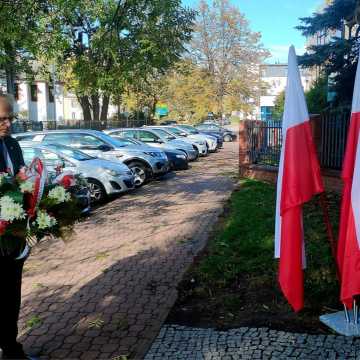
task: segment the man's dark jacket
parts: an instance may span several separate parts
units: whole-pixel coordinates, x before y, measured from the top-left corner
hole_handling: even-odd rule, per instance
[[[6,146],[7,150],[12,161],[12,163],[14,170],[15,175],[19,172],[20,168],[24,166],[24,161],[21,149],[16,139],[13,138],[9,136],[8,136],[4,138],[4,142]],[[6,165],[4,157],[1,153],[0,158],[0,172],[4,172],[7,168],[7,163]]]
[[[19,172],[20,168],[24,166],[24,161],[22,151],[16,139],[9,136],[4,138],[4,142],[6,146],[9,155],[11,159],[15,176]],[[6,256],[17,257],[20,253],[22,247],[23,249],[23,244],[19,243],[10,249],[5,250],[0,244],[0,256]],[[5,161],[4,154],[0,151],[0,172],[6,172],[8,165]]]

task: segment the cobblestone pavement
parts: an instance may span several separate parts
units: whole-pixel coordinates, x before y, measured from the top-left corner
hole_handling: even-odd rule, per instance
[[[317,335],[295,334],[263,328],[241,328],[225,331],[217,331],[213,329],[200,329],[168,325],[163,327],[144,360],[229,360],[244,359],[304,359],[309,360],[314,359],[360,359],[360,339],[349,338],[341,336],[329,335]]]
[[[176,286],[196,254],[205,244],[209,232],[234,186],[233,175],[237,173],[238,165],[237,143],[226,143],[223,150],[193,164],[191,170],[168,175],[165,179],[154,182],[133,193],[119,198],[97,209],[90,218],[77,226],[75,241],[65,244],[59,241],[48,242],[37,247],[30,259],[26,262],[23,285],[23,303],[20,317],[20,338],[26,349],[39,350],[43,359],[120,359],[122,354],[131,359],[142,359],[144,355],[159,332],[162,324],[177,297]]]

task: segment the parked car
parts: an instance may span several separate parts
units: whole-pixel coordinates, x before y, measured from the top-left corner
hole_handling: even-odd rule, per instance
[[[166,120],[162,122],[161,121],[160,125],[170,125],[177,124],[177,121],[175,120]]]
[[[175,170],[187,170],[189,167],[187,156],[182,152],[174,149],[166,148],[166,146],[163,150],[167,156],[168,159],[170,164],[170,169]],[[131,144],[146,145],[140,141],[133,138],[121,138],[121,140],[130,144]],[[118,137],[114,135],[112,135],[116,138]]]
[[[169,170],[169,162],[165,154],[161,149],[157,149],[147,146],[130,145],[122,142],[100,131],[92,130],[56,130],[54,131],[48,131],[28,133],[14,134],[14,137],[21,141],[26,140],[41,143],[57,143],[70,146],[80,150],[91,156],[102,158],[113,161],[120,161],[129,167],[135,173],[135,187],[141,186],[148,181],[154,176],[160,176],[166,174]]]
[[[196,133],[192,132],[185,128],[181,127],[177,125],[178,126],[166,126],[165,128],[169,131],[177,136],[182,136],[188,139],[192,140],[196,142],[204,142],[206,146],[207,150],[207,152],[214,152],[216,151],[218,146],[217,142],[217,138],[213,136],[199,133],[199,132]]]
[[[151,129],[156,130],[160,130],[164,131],[168,133],[168,136],[174,137],[179,140],[184,141],[192,145],[193,148],[196,148],[200,156],[207,156],[209,151],[209,148],[207,144],[206,139],[200,136],[195,138],[190,137],[189,138],[185,132],[173,126],[147,126],[145,127]],[[215,142],[215,148],[216,146],[216,140]]]
[[[35,157],[39,157],[43,160],[47,170],[51,173],[55,173],[60,163],[64,171],[70,170],[76,174],[81,174],[87,180],[88,186],[90,192],[91,202],[99,202],[104,200],[107,196],[127,192],[135,188],[135,174],[124,163],[107,160],[98,158],[88,155],[83,152],[70,147],[58,144],[39,144],[32,142],[19,142],[23,151],[25,161],[30,161]]]
[[[202,123],[203,124],[210,125],[212,124],[219,125],[219,121],[214,119],[205,119],[207,120],[203,120]]]
[[[222,134],[213,133],[210,135],[211,134],[201,132],[193,126],[185,124],[181,124],[177,125],[177,127],[184,131],[186,131],[193,135],[203,135],[210,136],[217,139],[217,148],[222,148],[223,146],[223,138]]]
[[[220,134],[223,136],[223,140],[226,142],[236,141],[237,137],[235,133],[229,130],[214,124],[200,124],[195,126],[200,132],[202,132],[210,134],[216,134],[214,133]]]
[[[147,129],[149,128],[124,128],[120,129],[105,130],[106,134],[120,136],[118,137],[134,138],[146,144],[155,148],[165,149],[173,149],[181,151],[186,155],[189,161],[193,161],[197,159],[199,155],[197,149],[188,143],[184,141],[177,139],[173,136],[169,135],[166,131]]]

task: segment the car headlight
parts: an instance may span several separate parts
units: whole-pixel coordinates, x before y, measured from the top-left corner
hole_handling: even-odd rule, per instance
[[[177,153],[176,158],[182,159],[186,159],[186,156],[182,154],[178,154]]]
[[[114,177],[116,177],[122,175],[121,173],[115,170],[110,169],[106,169],[105,167],[104,171],[108,174]]]

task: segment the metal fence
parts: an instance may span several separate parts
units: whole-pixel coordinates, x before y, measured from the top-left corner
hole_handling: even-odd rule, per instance
[[[325,168],[339,170],[341,169],[346,146],[347,135],[351,111],[349,108],[339,108],[334,110],[329,110],[321,114],[319,118],[319,122],[315,123],[315,127],[319,128],[320,137],[316,145],[319,152],[320,167]],[[250,163],[254,164],[275,166],[279,165],[282,140],[282,130],[280,121],[249,121],[247,125],[248,148],[248,152]]]
[[[278,166],[280,158],[280,153],[282,141],[282,130],[280,121],[252,121],[248,123],[247,129],[248,143],[249,144],[248,151],[249,158],[251,163],[255,164],[273,166]]]
[[[89,121],[79,120],[61,122],[51,121],[37,122],[16,120],[12,125],[12,129],[13,133],[18,133],[30,131],[54,130],[69,129],[90,129],[101,130],[114,128],[133,127],[140,127],[148,124],[148,120],[126,119],[122,119],[120,120],[109,120],[105,122],[97,121]]]
[[[336,169],[341,169],[346,146],[347,135],[351,112],[350,108],[340,108],[340,109],[324,112],[321,117],[321,140],[319,157],[320,157],[321,166],[325,168]]]

